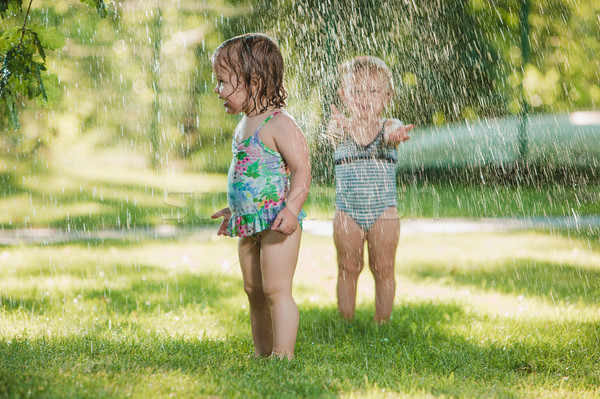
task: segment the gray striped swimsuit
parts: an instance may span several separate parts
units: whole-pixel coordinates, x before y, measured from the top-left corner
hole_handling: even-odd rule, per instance
[[[368,231],[383,212],[390,207],[397,207],[396,165],[398,157],[396,147],[384,143],[384,130],[383,126],[373,142],[365,146],[359,145],[351,137],[339,144],[334,153],[334,157],[336,181],[336,208],[347,213],[364,231]]]

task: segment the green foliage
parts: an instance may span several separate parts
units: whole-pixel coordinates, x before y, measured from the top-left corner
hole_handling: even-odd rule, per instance
[[[473,110],[479,115],[497,115],[505,112],[503,101],[493,83],[505,75],[499,63],[500,55],[483,33],[487,29],[463,0],[455,2],[429,0],[414,8],[411,2],[399,2],[362,0],[350,2],[338,0],[323,2],[315,0],[304,0],[296,2],[280,1],[275,8],[270,1],[253,1],[253,12],[231,18],[219,27],[226,38],[246,31],[261,30],[273,33],[286,53],[288,73],[301,80],[300,92],[291,94],[310,102],[310,95],[317,90],[321,101],[328,103],[335,100],[337,85],[337,66],[344,60],[359,55],[373,55],[382,58],[392,68],[397,91],[391,113],[420,125],[431,123],[436,112],[442,112],[449,121],[462,119],[466,111]],[[322,111],[328,115],[328,105]]]
[[[600,50],[600,42],[597,35],[600,30],[600,21],[597,17],[600,12],[600,0],[542,0],[530,1],[530,12],[528,20],[530,28],[529,39],[530,52],[524,72],[522,68],[523,56],[520,42],[521,28],[519,17],[523,1],[519,0],[503,0],[491,2],[480,0],[471,0],[472,11],[486,28],[483,32],[486,36],[502,54],[501,68],[505,70],[508,80],[498,82],[504,97],[508,99],[510,112],[515,113],[520,111],[521,90],[524,90],[525,98],[532,112],[562,112],[580,109],[595,109],[600,101],[600,78],[597,72],[600,68],[600,62],[596,55]]]
[[[116,14],[116,6],[114,0],[79,0],[83,3],[88,5],[88,6],[96,8],[97,11],[100,17],[104,18]]]
[[[311,140],[315,179],[331,180],[331,148],[316,139],[328,117],[328,105],[336,100],[336,66],[341,60],[366,52],[383,58],[393,69],[397,92],[387,114],[421,126],[519,112],[522,75],[519,42],[519,0],[422,1],[417,8],[410,1],[297,1],[233,0],[209,2],[199,8],[196,2],[167,3],[142,2],[113,24],[115,2],[104,0],[65,1],[35,0],[26,28],[33,23],[58,30],[72,44],[65,52],[53,52],[42,45],[48,65],[35,49],[34,61],[49,68],[45,72],[40,66],[41,83],[32,72],[31,79],[39,95],[32,102],[23,94],[9,104],[18,111],[36,102],[49,103],[62,91],[50,81],[49,70],[54,69],[61,75],[61,87],[70,93],[60,105],[52,109],[55,133],[62,130],[57,125],[69,119],[78,135],[101,129],[106,145],[114,145],[122,139],[138,150],[151,138],[162,159],[185,158],[185,166],[204,171],[226,172],[229,163],[231,135],[239,116],[225,115],[214,93],[209,55],[224,38],[250,31],[264,31],[279,40],[287,65],[285,80],[289,91],[289,108]],[[599,64],[599,0],[531,0],[531,55],[524,71],[524,89],[532,112],[550,112],[597,108],[600,98]],[[17,29],[25,23],[23,7],[30,1],[2,0],[2,30]],[[47,125],[41,112],[32,107],[26,112],[39,114],[20,130],[27,134],[37,131],[32,124]],[[158,5],[163,8],[162,34],[152,20]],[[4,107],[0,116],[2,127],[14,122]],[[160,75],[151,76],[156,60],[160,62]],[[15,136],[14,142],[24,142],[15,132],[3,132]],[[148,95],[156,100],[152,109]],[[35,71],[36,65],[21,66]]]
[[[12,14],[15,14],[17,11],[21,9],[22,5],[22,0],[0,0],[0,15],[3,19]]]
[[[397,92],[387,114],[420,126],[434,123],[436,118],[451,122],[474,116],[494,116],[506,113],[505,101],[497,87],[497,82],[505,78],[506,71],[501,68],[500,55],[484,34],[486,27],[471,11],[467,2],[427,0],[414,7],[412,2],[399,2],[363,0],[350,2],[339,0],[324,2],[316,0],[280,1],[274,8],[271,1],[252,1],[253,11],[231,18],[219,27],[226,38],[249,31],[264,31],[276,37],[285,53],[289,81],[295,81],[296,91],[289,94],[317,125],[308,127],[311,137],[318,137],[329,116],[329,104],[334,103],[341,105],[337,96],[338,76],[337,69],[340,62],[359,55],[373,55],[384,59],[392,70]],[[312,170],[317,180],[331,181],[331,148],[327,141],[311,140]]]
[[[418,125],[438,125],[472,119],[518,114],[522,107],[522,91],[531,113],[566,112],[582,109],[595,109],[600,101],[599,59],[600,43],[598,39],[600,0],[546,0],[532,1],[528,18],[530,51],[524,68],[521,41],[522,30],[520,16],[524,0],[485,1],[481,0],[449,1],[428,0],[420,2],[417,8],[413,2],[370,1],[362,0],[350,2],[336,0],[325,2],[310,0],[293,1],[279,0],[276,7],[270,1],[258,0],[244,3],[252,5],[252,12],[226,19],[219,27],[225,38],[250,31],[263,31],[277,38],[283,50],[288,69],[288,81],[294,83],[290,98],[312,123],[306,127],[311,137],[318,138],[329,112],[328,104],[336,101],[337,67],[340,61],[359,54],[373,54],[385,60],[393,70],[397,92],[388,114]],[[313,140],[311,145],[315,178],[330,181],[331,149],[325,141]],[[229,2],[240,6],[240,0]]]
[[[60,92],[58,84],[58,79],[55,75],[47,73],[46,62],[46,54],[48,50],[55,50],[61,48],[64,44],[64,38],[55,27],[31,24],[33,18],[30,13],[33,0],[29,2],[26,13],[23,9],[21,0],[3,0],[0,4],[0,14],[2,18],[9,21],[0,32],[0,130],[20,128],[19,115],[28,100],[35,100],[38,105],[46,105],[56,100]],[[115,2],[83,0],[81,1],[95,7],[101,16],[109,15],[110,6]]]
[[[23,27],[14,27],[3,31],[0,37],[0,56],[3,61],[0,71],[0,112],[8,117],[8,126],[13,129],[19,128],[19,111],[23,104],[24,99],[37,99],[39,104],[46,103],[49,99],[48,92],[52,93],[51,99],[56,97],[57,88],[56,84],[57,80],[55,76],[45,74],[46,50],[52,50],[62,47],[64,40],[55,29],[32,25],[27,28]],[[51,84],[52,88],[47,88],[47,84]]]

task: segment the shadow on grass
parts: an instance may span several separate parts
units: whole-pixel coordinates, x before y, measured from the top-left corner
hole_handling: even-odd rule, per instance
[[[0,194],[5,197],[26,193],[40,207],[56,208],[64,206],[67,211],[72,206],[95,206],[91,211],[71,211],[68,217],[62,211],[51,220],[47,219],[50,212],[45,212],[43,216],[43,227],[68,228],[74,230],[84,230],[147,227],[163,223],[169,223],[181,226],[201,226],[218,224],[209,216],[227,205],[226,192],[190,193],[165,193],[164,188],[157,186],[153,187],[98,181],[89,181],[79,188],[54,193],[22,187],[16,181],[13,174],[1,174],[0,179]],[[10,224],[6,223],[0,226],[7,228],[39,226],[41,222],[37,222],[34,215],[30,213],[26,226],[20,221],[15,221]],[[101,195],[102,191],[111,195]],[[152,203],[148,205],[148,197]],[[138,201],[137,196],[143,198]]]
[[[178,274],[176,279],[165,276],[154,276],[146,282],[140,279],[124,289],[94,290],[88,292],[85,298],[100,300],[107,303],[108,312],[152,312],[157,309],[168,311],[176,310],[196,304],[217,308],[224,299],[240,295],[243,291],[242,285],[239,279],[221,275],[200,276],[187,273]]]
[[[36,287],[26,292],[20,292],[17,298],[0,294],[0,309],[6,312],[23,311],[32,314],[42,315],[62,307],[60,304],[76,301],[82,306],[97,305],[109,314],[150,313],[156,310],[171,311],[197,304],[216,308],[224,299],[239,295],[243,290],[240,279],[224,275],[202,275],[180,272],[174,275],[165,269],[147,265],[131,266],[115,266],[111,272],[99,277],[90,277],[91,273],[97,276],[97,271],[89,269],[87,265],[82,264],[78,266],[70,266],[67,271],[61,271],[61,276],[70,275],[74,277],[84,276],[88,280],[85,284],[89,287],[84,289],[79,286],[74,286],[70,289],[63,288],[59,291],[54,290],[46,292],[50,288]],[[25,270],[22,277],[50,277],[53,271]],[[124,288],[116,288],[106,282],[117,281],[116,285]],[[90,288],[89,280],[98,282]]]
[[[9,198],[14,195],[19,194],[25,191],[16,181],[16,174],[3,172],[4,173],[0,173],[0,198]]]
[[[489,290],[518,295],[537,296],[550,302],[581,303],[593,305],[598,305],[600,296],[600,271],[578,266],[535,261],[526,259],[513,262],[508,262],[503,265],[492,267],[488,270],[481,268],[474,270],[454,270],[449,272],[447,268],[432,266],[417,270],[412,273],[419,278],[442,278],[449,279],[458,285],[468,285]]]
[[[576,239],[580,240],[586,244],[590,250],[596,251],[600,251],[600,225],[595,226],[590,226],[582,227],[575,229],[555,229],[551,232],[560,236],[567,239]]]
[[[350,323],[340,320],[335,309],[301,309],[301,320],[295,360],[291,362],[252,358],[252,345],[249,335],[242,337],[233,335],[221,340],[176,338],[154,334],[106,338],[103,334],[49,337],[34,339],[18,339],[0,342],[0,386],[7,396],[24,396],[27,392],[42,389],[46,397],[94,397],[143,391],[150,381],[155,396],[166,396],[183,383],[188,396],[219,395],[226,397],[335,397],[353,392],[392,392],[474,397],[521,397],[521,390],[529,384],[533,390],[546,385],[550,389],[567,377],[572,388],[592,390],[600,381],[594,358],[598,355],[598,326],[593,323],[540,323],[526,327],[576,331],[581,342],[572,346],[566,341],[516,340],[508,344],[470,340],[452,331],[454,326],[472,322],[472,317],[453,305],[424,304],[397,308],[390,323],[380,326],[371,322],[371,310],[358,309],[356,321]]]

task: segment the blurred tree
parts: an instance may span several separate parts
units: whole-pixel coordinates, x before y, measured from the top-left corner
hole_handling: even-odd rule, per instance
[[[600,51],[600,0],[541,0],[531,1],[528,22],[530,29],[530,52],[527,62],[522,66],[523,56],[520,43],[520,20],[521,0],[497,0],[493,1],[471,0],[471,5],[476,16],[486,28],[484,32],[486,36],[499,50],[502,56],[501,68],[505,69],[504,75],[508,78],[500,82],[503,94],[507,98],[510,113],[519,113],[522,108],[520,90],[522,82],[527,104],[533,113],[546,112],[565,112],[577,109],[597,108],[600,101],[600,59],[596,56]]]
[[[596,108],[600,100],[600,61],[596,55],[600,50],[600,0],[539,0],[531,3],[526,24],[530,30],[528,59],[523,60],[520,14],[522,10],[522,0],[468,0],[450,1],[428,0],[419,2],[382,0],[332,0],[325,2],[314,0],[243,1],[229,0],[236,7],[252,5],[252,11],[225,19],[218,27],[225,38],[251,31],[263,31],[277,38],[285,54],[288,70],[287,82],[293,84],[289,102],[301,105],[312,138],[317,138],[329,112],[328,104],[336,101],[336,67],[341,61],[360,54],[371,54],[384,59],[393,70],[397,87],[397,93],[388,114],[421,125],[449,123],[469,119],[520,113],[526,107],[529,112],[563,112],[577,109]],[[312,140],[315,170],[320,178],[329,179],[329,159],[332,154],[325,141]]]
[[[55,28],[35,24],[30,14],[33,0],[28,0],[24,9],[22,0],[0,0],[0,16],[2,20],[2,25],[0,29],[0,130],[19,129],[19,113],[25,106],[25,100],[35,100],[40,105],[51,103],[59,96],[58,81],[55,75],[46,73],[46,51],[60,49],[64,44],[64,38]],[[95,7],[101,16],[109,15],[111,1],[99,0],[81,0],[82,2]],[[12,135],[13,141],[18,141],[18,135]]]
[[[152,166],[158,169],[161,162],[161,146],[162,142],[161,131],[161,106],[160,102],[161,86],[161,49],[163,45],[162,28],[163,21],[160,6],[157,6],[156,12],[151,13],[153,16],[150,24],[150,35],[149,39],[152,47],[152,54],[148,68],[148,85],[152,91],[152,102],[150,115],[149,138],[151,145],[151,155],[150,159]]]
[[[260,0],[252,2],[252,12],[230,18],[220,26],[224,36],[229,37],[249,31],[271,32],[278,40],[286,56],[288,79],[294,81],[294,87],[290,94],[291,100],[305,104],[304,108],[322,116],[314,126],[311,137],[319,137],[329,113],[329,104],[337,101],[337,67],[342,61],[357,55],[373,55],[382,58],[392,69],[396,83],[396,95],[389,114],[419,125],[448,122],[480,116],[500,115],[506,112],[504,100],[496,83],[504,78],[499,55],[483,32],[487,29],[474,14],[468,0],[452,1],[427,0],[419,3],[382,0],[327,1],[307,0],[292,1],[280,0],[274,5],[272,1]],[[329,180],[331,150],[325,141],[312,139],[314,168],[316,176]],[[234,4],[244,3],[238,0]]]
[[[63,90],[78,89],[56,108],[57,116],[68,113],[74,130],[81,131],[101,126],[106,146],[124,140],[147,154],[152,114],[162,124],[154,137],[160,141],[166,132],[163,151],[177,150],[201,170],[223,171],[228,163],[231,133],[238,116],[223,115],[212,89],[210,54],[223,39],[250,31],[263,31],[278,39],[288,66],[286,81],[290,94],[289,107],[311,137],[316,170],[327,180],[329,148],[317,139],[327,117],[330,103],[336,101],[336,69],[339,62],[361,53],[382,57],[393,70],[398,91],[387,114],[420,125],[447,123],[467,119],[521,112],[519,85],[522,81],[526,99],[533,113],[595,108],[600,100],[600,60],[596,55],[600,50],[600,0],[535,0],[529,18],[531,29],[531,60],[521,68],[519,18],[520,0],[397,1],[371,0],[333,0],[325,2],[313,0],[225,0],[160,3],[163,14],[162,33],[165,45],[155,51],[162,64],[157,80],[161,82],[160,92],[153,92],[151,69],[153,54],[152,43],[148,44],[153,19],[144,13],[158,2],[120,1],[129,10],[121,23],[106,29],[107,22],[71,6],[81,0],[34,0],[29,18],[25,18],[31,0],[0,0],[0,62],[2,67],[0,108],[1,146],[10,139],[17,145],[23,139],[13,130],[19,122],[19,111],[36,103],[51,103]],[[173,41],[177,30],[197,29],[201,31],[193,52],[168,53],[165,49],[166,42]],[[82,0],[103,15],[112,16],[112,1]],[[47,115],[41,113],[34,127],[22,121],[33,135],[44,128]],[[60,65],[61,85],[45,68],[47,63]],[[63,37],[68,37],[73,45],[58,53],[50,50],[63,47]],[[187,61],[195,57],[194,66],[186,68]],[[152,100],[161,108],[152,110]],[[77,101],[77,113],[70,108]],[[22,55],[14,56],[17,47]]]
[[[30,0],[25,12],[22,7],[22,0],[3,0],[0,4],[0,15],[4,21],[0,33],[0,57],[2,61],[0,69],[0,127],[3,131],[8,127],[14,129],[19,128],[19,111],[24,105],[24,99],[36,99],[42,102],[48,102],[48,92],[56,90],[56,78],[52,75],[45,75],[46,68],[45,64],[46,56],[45,51],[60,48],[63,44],[63,38],[54,30],[30,24],[29,15],[33,0]]]
[[[239,119],[238,115],[228,115],[223,111],[222,104],[213,91],[214,83],[210,58],[212,53],[221,42],[231,35],[230,24],[238,20],[236,16],[246,14],[252,11],[251,5],[246,1],[219,3],[217,7],[204,8],[203,15],[208,23],[203,28],[202,40],[197,43],[194,50],[194,67],[189,77],[187,99],[187,106],[180,117],[182,132],[178,147],[179,155],[193,163],[195,167],[208,172],[227,172],[231,158],[231,142],[234,128]]]

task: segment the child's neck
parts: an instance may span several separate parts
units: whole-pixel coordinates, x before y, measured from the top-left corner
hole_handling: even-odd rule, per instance
[[[364,117],[360,117],[354,118],[354,124],[355,124],[362,127],[367,127],[372,126],[379,125],[381,120],[381,115],[375,115],[377,116]]]
[[[245,113],[245,116],[250,119],[264,116],[272,113],[278,108],[274,107],[270,107],[263,111],[256,109],[255,109],[247,113]]]
[[[355,118],[352,123],[351,128],[350,134],[353,140],[357,143],[361,145],[367,145],[372,142],[379,132],[381,127],[381,119],[379,115],[378,117],[374,118]]]

